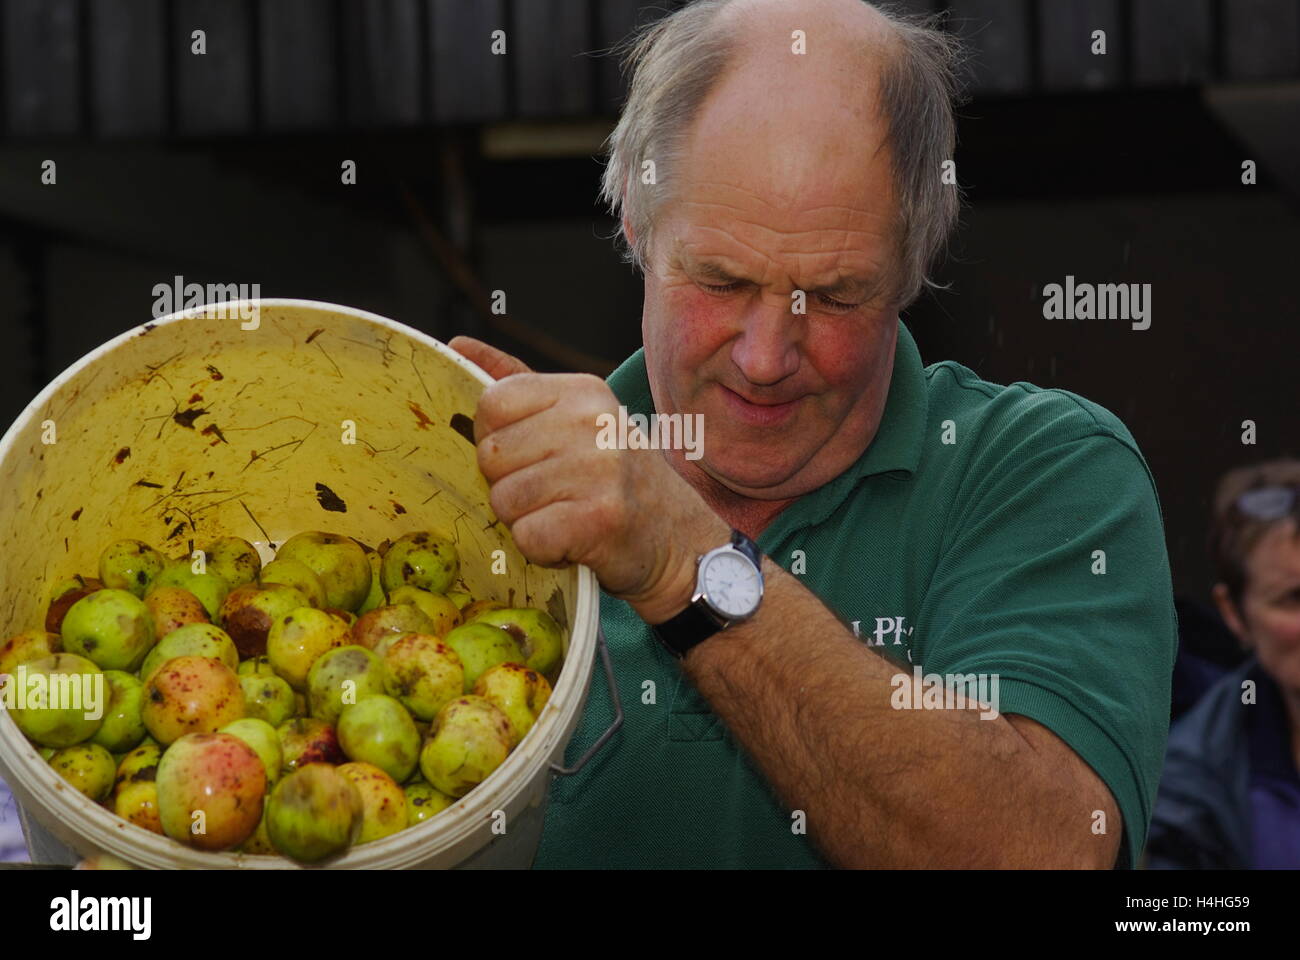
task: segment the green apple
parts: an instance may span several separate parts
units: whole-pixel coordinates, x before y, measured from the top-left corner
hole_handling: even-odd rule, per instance
[[[295,715],[295,694],[286,681],[274,674],[266,675],[244,673],[238,677],[245,700],[245,711],[247,716],[265,721],[274,727],[278,727]]]
[[[553,680],[562,659],[564,634],[558,623],[546,612],[535,608],[505,608],[482,612],[474,622],[498,627],[508,632],[517,642],[526,659],[525,665]]]
[[[406,799],[407,822],[410,827],[430,818],[453,804],[456,800],[424,781],[407,783],[403,788]]]
[[[433,636],[414,633],[398,638],[388,647],[382,659],[386,692],[396,699],[418,720],[431,722],[446,703],[464,693],[464,670],[459,657],[452,648]]]
[[[271,843],[278,852],[300,862],[314,863],[343,852],[359,837],[363,824],[363,800],[350,779],[335,768],[324,764],[310,764],[284,777],[272,791],[267,814],[267,830]]]
[[[162,639],[149,653],[140,668],[140,678],[147,683],[155,671],[166,662],[176,657],[189,655],[209,657],[220,660],[233,671],[237,669],[239,664],[238,654],[232,639],[224,630],[210,623],[191,623],[177,629]]]
[[[357,789],[362,801],[362,828],[355,842],[361,844],[384,838],[407,827],[406,799],[401,787],[385,772],[372,764],[361,762],[350,762],[337,768]]]
[[[517,745],[534,725],[548,701],[552,692],[550,684],[539,672],[515,663],[502,663],[484,672],[478,679],[474,688],[474,694],[492,702],[509,718],[513,733],[512,748]]]
[[[433,735],[426,741],[420,755],[420,769],[427,782],[444,793],[456,798],[462,797],[489,776],[509,755],[513,735],[509,719],[494,705],[481,697],[465,696],[448,703],[438,715]]]
[[[136,747],[147,736],[142,715],[144,692],[144,685],[137,677],[124,671],[108,670],[104,674],[108,697],[102,724],[91,739],[92,743],[98,744],[114,754],[123,753]]]
[[[479,676],[489,668],[503,662],[526,663],[526,658],[511,634],[495,626],[474,622],[452,629],[442,641],[456,652],[464,669],[464,692],[470,693]]]
[[[354,704],[368,696],[385,692],[382,661],[363,646],[349,645],[327,651],[316,660],[308,673],[308,696],[311,715],[333,725],[337,723],[339,715],[345,706]]]
[[[100,580],[106,588],[126,590],[141,599],[166,566],[165,558],[151,546],[139,540],[125,539],[113,542],[101,553],[98,564]]]
[[[49,763],[59,775],[81,793],[98,803],[108,797],[113,787],[115,767],[111,754],[103,747],[94,743],[84,743],[63,748],[54,754]]]
[[[415,768],[419,757],[420,739],[411,716],[399,702],[385,695],[373,695],[343,708],[338,725],[339,744],[350,760],[366,762],[377,766],[399,783],[405,781]]]
[[[86,741],[95,734],[102,724],[107,695],[101,670],[94,662],[76,654],[60,653],[19,665],[10,683],[15,685],[13,697],[26,692],[25,702],[15,701],[11,713],[20,730],[31,740],[45,747],[62,748]]]
[[[126,755],[118,765],[113,792],[113,809],[118,816],[142,828],[158,834],[163,833],[158,812],[156,779],[157,767],[162,755],[162,747],[152,739],[148,739]]]
[[[326,611],[310,607],[301,607],[273,622],[267,636],[266,652],[275,671],[297,691],[306,692],[309,672],[314,662],[329,650],[349,644],[349,627],[347,623]]]
[[[449,590],[443,595],[453,602],[459,611],[463,611],[466,606],[470,604],[473,600],[472,596],[467,592],[459,590]]]
[[[389,599],[390,604],[410,604],[420,609],[433,625],[430,630],[422,631],[441,637],[462,622],[459,609],[449,597],[410,586],[402,586],[393,591]]]
[[[282,767],[282,752],[281,743],[276,729],[264,720],[247,717],[225,725],[219,732],[230,734],[237,737],[252,748],[262,762],[264,767],[268,786],[274,784],[280,778]]]
[[[322,608],[328,605],[326,591],[320,579],[315,572],[300,561],[289,558],[279,558],[267,564],[261,571],[260,582],[264,587],[275,582],[295,588],[307,598],[311,606]]]
[[[295,587],[274,583],[261,587],[250,584],[234,589],[227,597],[222,609],[222,624],[234,641],[242,659],[265,654],[268,634],[275,620],[299,608],[312,606],[307,596]]]
[[[382,586],[388,594],[402,586],[413,586],[435,593],[442,593],[454,583],[459,575],[458,551],[452,542],[426,531],[407,534],[394,541],[383,556],[381,567]]]
[[[506,609],[506,605],[498,601],[490,599],[480,599],[466,604],[460,611],[462,624],[467,624],[476,620],[479,616],[488,611]]]
[[[252,544],[239,537],[228,536],[217,539],[205,548],[207,572],[214,574],[226,582],[229,589],[256,582],[262,567],[260,555]]]
[[[345,536],[319,531],[309,531],[297,534],[284,543],[277,553],[276,559],[292,559],[303,563],[319,577],[326,593],[326,606],[355,611],[369,595],[371,583],[371,567],[364,550],[355,540]]]
[[[87,658],[103,669],[136,671],[155,642],[152,617],[143,601],[126,590],[106,588],[83,597],[69,609],[62,625],[62,643],[66,651]]]

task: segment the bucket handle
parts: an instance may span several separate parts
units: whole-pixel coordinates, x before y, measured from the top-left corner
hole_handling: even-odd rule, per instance
[[[596,641],[607,683],[615,709],[615,719],[596,741],[577,761],[572,767],[565,767],[555,763],[550,764],[551,771],[557,775],[569,776],[579,772],[623,724],[624,714],[611,659],[601,626],[598,621],[597,637]]]

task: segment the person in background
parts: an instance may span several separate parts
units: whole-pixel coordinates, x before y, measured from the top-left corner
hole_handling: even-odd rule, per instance
[[[9,863],[24,863],[29,860],[19,820],[17,803],[4,781],[0,779],[0,864]]]
[[[1218,580],[1211,593],[1221,616],[1250,656],[1215,685],[1172,727],[1147,850],[1150,868],[1300,868],[1300,460],[1283,459],[1235,469],[1219,480],[1209,545]]]

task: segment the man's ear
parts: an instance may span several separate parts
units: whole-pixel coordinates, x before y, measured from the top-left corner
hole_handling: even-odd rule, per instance
[[[1252,649],[1252,643],[1249,632],[1232,599],[1227,585],[1221,582],[1215,584],[1212,590],[1212,597],[1221,616],[1225,623],[1237,638],[1244,649]]]

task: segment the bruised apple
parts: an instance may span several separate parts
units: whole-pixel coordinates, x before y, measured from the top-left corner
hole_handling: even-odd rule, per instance
[[[266,776],[263,762],[252,748],[236,736],[225,733],[195,733],[178,738],[164,753],[157,769],[157,791],[160,820],[164,833],[176,841],[201,850],[212,851],[229,849],[245,841],[256,829],[262,813],[266,787]]]
[[[236,673],[219,660],[200,656],[182,656],[166,661],[146,683],[143,713],[144,724],[152,737],[165,746],[190,733],[212,733],[245,715],[245,704],[242,690]]]

